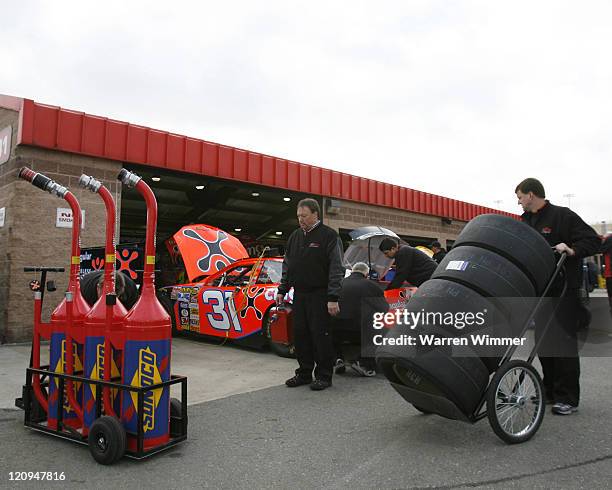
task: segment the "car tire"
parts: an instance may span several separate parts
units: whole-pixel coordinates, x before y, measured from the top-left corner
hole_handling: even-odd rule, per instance
[[[401,384],[407,387],[444,397],[454,403],[467,418],[474,412],[482,399],[487,387],[489,379],[489,371],[475,353],[470,357],[455,357],[440,351],[431,350],[426,352],[418,352],[414,349],[408,349],[413,355],[407,353],[401,357],[394,355],[387,356],[384,349],[377,352],[377,361],[385,376],[393,383]]]
[[[412,334],[430,326],[437,327],[441,330],[446,330],[446,336],[456,336],[461,337],[473,334],[488,334],[493,337],[513,337],[521,335],[530,310],[531,301],[520,298],[507,299],[502,302],[495,298],[484,297],[472,289],[462,284],[443,279],[431,279],[423,284],[412,297],[407,306],[408,312],[449,312],[453,314],[471,312],[475,315],[481,315],[470,324],[461,325],[430,322],[416,324]],[[497,365],[499,349],[485,346],[474,347],[475,352],[482,358],[487,367],[494,369]]]
[[[90,306],[94,305],[98,299],[97,288],[97,284],[105,272],[102,270],[97,270],[87,274],[80,279],[80,287],[82,296]],[[119,298],[125,308],[129,311],[136,302],[139,296],[138,294],[138,290],[135,283],[128,275],[122,273],[125,280],[125,286],[123,294]]]
[[[450,251],[442,261],[432,276],[432,278],[444,279],[462,284],[474,290],[483,295],[497,298],[518,297],[530,298],[535,296],[535,289],[531,281],[520,269],[507,259],[496,253],[480,247],[468,246],[461,246]]]
[[[464,228],[455,242],[452,249],[465,246],[473,246],[485,248],[501,255],[519,267],[531,281],[535,288],[537,295],[541,295],[554,271],[556,264],[554,254],[550,246],[538,232],[521,222],[506,216],[494,214],[485,214],[472,219]]]
[[[127,438],[125,430],[117,418],[109,416],[102,416],[94,421],[89,431],[88,438],[88,445],[93,458],[99,463],[105,465],[110,465],[122,458],[125,453],[127,442]]]

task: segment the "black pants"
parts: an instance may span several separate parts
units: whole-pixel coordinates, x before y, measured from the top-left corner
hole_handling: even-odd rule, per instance
[[[299,367],[295,372],[299,376],[308,379],[312,378],[313,368],[315,378],[331,382],[333,371],[334,351],[330,329],[331,318],[327,308],[327,291],[319,291],[306,293],[294,291],[293,312],[294,343]]]
[[[609,303],[610,308],[612,309],[612,278],[606,278],[606,286]]]
[[[538,327],[548,319],[546,315],[555,315],[544,335],[538,353],[543,372],[543,381],[547,397],[555,402],[565,403],[575,406],[579,406],[580,396],[580,362],[578,354],[577,326],[578,320],[577,315],[579,306],[577,290],[569,290],[564,298],[552,300],[550,306],[545,308],[537,317],[536,324],[536,335],[539,339],[543,333]],[[552,309],[559,301],[556,313],[552,313]]]
[[[341,319],[333,319],[332,322],[333,327],[332,332],[333,342],[335,353],[335,358],[345,359],[343,344],[348,343],[353,344],[359,348],[359,362],[368,369],[376,369],[376,363],[374,357],[364,356],[362,348],[364,344],[363,334],[357,322],[353,320]]]

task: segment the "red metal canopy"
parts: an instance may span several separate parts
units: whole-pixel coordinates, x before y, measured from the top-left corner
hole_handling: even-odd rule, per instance
[[[22,144],[132,163],[257,184],[311,194],[400,209],[417,213],[467,221],[480,214],[493,213],[517,217],[513,214],[416,190],[271,156],[110,119],[38,103],[32,100],[0,95],[0,106],[20,111],[20,125],[18,133],[18,144]]]

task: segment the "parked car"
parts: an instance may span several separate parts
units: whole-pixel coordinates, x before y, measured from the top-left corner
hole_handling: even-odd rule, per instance
[[[280,356],[293,356],[291,313],[293,289],[285,297],[285,307],[276,309],[275,300],[282,273],[282,257],[269,257],[249,258],[247,252],[236,238],[217,228],[201,224],[185,226],[174,235],[173,247],[180,253],[190,282],[160,288],[158,297],[171,316],[174,333],[211,338],[217,338],[223,342],[231,341],[258,348],[268,346]],[[384,275],[391,263],[377,250],[369,250],[377,243],[369,241],[366,247],[355,238],[353,247],[349,246],[345,255],[346,266],[352,266],[351,260],[362,261],[364,254],[371,256],[369,262],[373,269]],[[405,287],[385,292],[385,296],[393,309],[403,308],[415,288]],[[372,256],[376,257],[379,262],[374,262]],[[383,288],[385,283],[378,281]]]

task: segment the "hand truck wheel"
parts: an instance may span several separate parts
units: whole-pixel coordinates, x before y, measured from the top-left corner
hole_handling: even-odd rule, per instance
[[[543,419],[545,408],[544,392],[541,379],[537,371],[527,362],[520,360],[515,360],[502,365],[494,375],[487,393],[487,413],[490,424],[497,436],[509,444],[521,443],[530,439],[537,431]]]
[[[125,453],[127,442],[127,438],[125,430],[117,418],[109,416],[102,416],[94,421],[90,429],[88,437],[88,445],[93,458],[99,463],[105,465],[110,465],[122,458]]]
[[[182,405],[181,401],[175,398],[170,398],[170,433],[171,437],[177,437],[183,435],[183,430],[182,409]],[[185,422],[185,430],[188,424],[188,420],[186,417]]]

